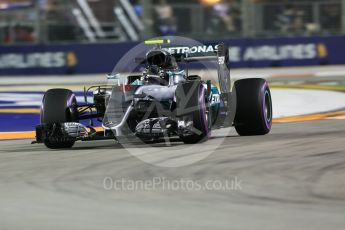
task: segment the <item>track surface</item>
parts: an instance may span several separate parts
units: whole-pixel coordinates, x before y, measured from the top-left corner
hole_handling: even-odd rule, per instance
[[[0,160],[0,229],[152,229],[297,229],[345,229],[345,195],[345,120],[340,120],[296,123],[275,124],[271,135],[255,137],[226,137],[222,145],[208,158],[188,166],[177,168],[158,167],[144,163],[113,142],[80,143],[71,151],[49,151],[40,145],[30,145],[28,140],[1,142]],[[242,190],[232,191],[186,191],[181,189],[174,191],[166,191],[162,189],[129,191],[108,191],[103,188],[104,177],[139,181],[150,180],[155,177],[163,177],[170,181],[183,179],[196,181],[221,180],[237,177],[241,182]],[[175,143],[170,147],[164,147],[160,144],[156,144],[155,151],[181,162],[201,152],[216,140],[211,140],[201,145],[193,146],[193,151],[187,154],[182,150],[179,154],[169,155],[173,150],[186,148],[181,143]],[[134,147],[147,148],[143,145]]]

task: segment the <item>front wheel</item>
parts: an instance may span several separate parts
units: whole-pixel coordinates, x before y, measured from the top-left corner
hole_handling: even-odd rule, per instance
[[[176,102],[177,116],[180,124],[183,123],[178,128],[180,137],[183,142],[187,144],[194,144],[205,141],[210,137],[211,129],[211,120],[209,114],[207,110],[207,101],[206,90],[200,81],[188,81],[177,86],[176,92]]]
[[[234,122],[235,128],[238,134],[242,136],[259,135],[264,135],[270,132],[272,125],[272,119],[273,115],[272,108],[272,102],[270,90],[267,81],[263,79],[257,78],[252,78],[250,79],[243,79],[236,81],[234,86],[236,91],[237,101],[236,115]]]
[[[69,122],[78,122],[78,116],[77,103],[76,98],[72,91],[65,89],[50,89],[45,93],[42,104],[41,111],[41,123],[46,125],[53,124]],[[49,137],[44,140],[44,144],[50,149],[71,148],[74,144],[76,141],[70,138],[56,137]]]

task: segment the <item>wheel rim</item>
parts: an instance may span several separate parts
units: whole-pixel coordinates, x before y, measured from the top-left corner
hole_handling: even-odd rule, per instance
[[[209,118],[208,113],[206,109],[205,94],[205,90],[203,86],[201,86],[199,90],[200,90],[200,95],[199,100],[201,108],[200,114],[201,118],[202,122],[203,120],[205,130],[206,132],[206,136],[209,136],[210,134]]]
[[[271,102],[271,98],[270,94],[268,90],[266,90],[265,93],[265,100],[264,98],[265,104],[264,110],[265,112],[265,118],[267,123],[270,123],[272,120],[272,111]]]

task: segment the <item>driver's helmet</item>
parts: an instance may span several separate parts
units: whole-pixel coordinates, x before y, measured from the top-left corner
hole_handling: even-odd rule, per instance
[[[156,66],[163,69],[175,69],[177,68],[177,64],[175,59],[168,51],[160,49],[152,49],[154,50],[150,50],[146,55],[146,59],[149,66]]]

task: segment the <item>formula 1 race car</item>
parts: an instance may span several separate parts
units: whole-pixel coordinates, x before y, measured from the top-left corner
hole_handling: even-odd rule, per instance
[[[50,149],[71,148],[76,141],[86,141],[110,139],[118,140],[122,136],[137,138],[145,143],[165,138],[177,137],[186,144],[193,144],[208,140],[212,129],[234,126],[239,135],[263,135],[269,133],[272,123],[272,107],[270,90],[267,82],[263,79],[256,78],[236,80],[231,90],[229,59],[229,48],[224,44],[217,44],[210,50],[201,49],[193,54],[177,47],[169,47],[169,40],[164,39],[155,41],[151,40],[145,44],[154,44],[153,48],[148,49],[144,58],[135,57],[137,63],[146,66],[140,75],[128,76],[121,80],[117,73],[108,75],[108,79],[115,84],[103,86],[94,86],[84,91],[85,103],[77,103],[75,94],[67,89],[50,89],[45,93],[41,108],[41,124],[36,127],[36,143],[43,143]],[[205,80],[197,75],[189,75],[188,70],[181,70],[177,63],[187,63],[201,61],[215,61],[218,74],[218,87],[209,80]],[[102,129],[95,128],[93,122],[94,118],[101,122]],[[87,97],[91,91],[93,96],[93,102],[89,104]],[[90,120],[90,124],[86,125],[84,120]],[[199,49],[196,47],[192,47],[189,51]],[[162,44],[168,46],[162,48]]]

